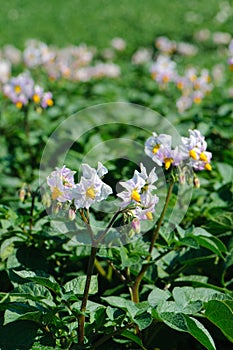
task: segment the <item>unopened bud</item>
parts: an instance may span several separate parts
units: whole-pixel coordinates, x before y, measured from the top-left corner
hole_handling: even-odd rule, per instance
[[[43,193],[42,198],[42,204],[47,208],[49,208],[51,205],[51,197],[48,192],[44,192],[46,193]]]
[[[75,209],[70,207],[69,211],[68,212],[68,217],[70,221],[73,221],[75,219],[76,215],[76,210]]]
[[[180,173],[179,176],[179,180],[180,184],[184,185],[186,181],[185,174],[184,173]]]
[[[26,192],[25,187],[22,187],[19,192],[19,198],[21,202],[23,202],[25,198],[26,194]]]
[[[193,182],[195,187],[198,188],[200,187],[200,179],[199,181],[198,177],[195,176]]]
[[[61,202],[57,202],[53,204],[52,210],[53,214],[56,214],[54,215],[58,214],[58,213],[62,207],[62,203]]]
[[[140,220],[138,218],[134,218],[132,221],[131,225],[134,232],[136,233],[140,233],[140,227],[141,229],[140,224]]]

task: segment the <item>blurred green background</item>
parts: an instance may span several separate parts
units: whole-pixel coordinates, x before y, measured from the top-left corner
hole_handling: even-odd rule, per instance
[[[102,48],[107,46],[112,38],[118,36],[126,39],[128,46],[128,52],[135,50],[138,46],[151,44],[157,35],[166,35],[173,39],[189,40],[193,33],[199,29],[206,28],[231,32],[233,15],[229,9],[231,4],[226,1],[211,0],[207,1],[199,0],[144,0],[71,0],[42,0],[38,1],[26,0],[13,0],[7,1],[1,0],[0,19],[0,45],[12,43],[17,47],[22,48],[26,39],[31,38],[38,38],[49,44],[54,44],[60,46],[84,42]]]

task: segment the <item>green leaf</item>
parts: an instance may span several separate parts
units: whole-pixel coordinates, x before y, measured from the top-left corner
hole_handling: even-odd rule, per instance
[[[41,311],[28,312],[22,315],[20,315],[16,312],[13,312],[9,310],[7,310],[5,311],[4,320],[4,325],[5,325],[11,322],[22,320],[29,320],[40,324],[41,323],[41,319],[42,313]]]
[[[48,306],[55,307],[56,305],[53,301],[53,297],[50,292],[47,288],[41,285],[38,285],[32,282],[31,282],[20,285],[13,290],[14,291],[10,293],[10,300],[11,302],[23,300],[21,299],[30,300],[37,302],[37,301],[47,305]]]
[[[29,280],[47,288],[48,289],[52,291],[56,294],[60,294],[61,290],[61,288],[60,286],[52,276],[46,277],[39,276],[34,273],[35,272],[23,270],[24,271],[18,271],[14,270],[14,273],[21,277],[22,278]]]
[[[111,297],[103,297],[101,298],[109,304],[109,305],[126,310],[131,307],[131,306],[135,304],[130,300],[125,299],[121,297],[109,296]]]
[[[211,350],[216,350],[214,342],[211,336],[204,326],[197,320],[184,314],[180,313],[165,312],[160,314],[159,315],[162,321],[170,327],[174,329],[182,332],[186,332],[190,334],[200,342],[206,349]]]
[[[188,315],[183,315],[186,321],[187,326],[189,330],[189,333],[201,343],[206,349],[211,350],[216,350],[216,348],[213,340],[211,336],[207,330],[199,321],[192,317],[186,316]]]
[[[74,294],[79,295],[83,295],[85,287],[86,281],[86,276],[79,276],[69,281],[63,286],[66,293],[67,292],[71,292]],[[96,294],[98,291],[98,280],[97,275],[93,275],[91,278],[91,280],[89,292],[90,295]]]
[[[196,249],[200,248],[199,247],[199,245],[196,239],[196,238],[193,237],[193,235],[188,235],[190,236],[186,236],[178,241],[176,243],[177,246],[186,246]]]
[[[222,252],[226,253],[226,249],[222,242],[215,237],[213,237],[198,236],[196,239],[199,245],[204,247],[215,253],[217,255],[223,258]]]
[[[161,302],[166,301],[171,295],[171,293],[167,290],[162,290],[158,288],[155,287],[149,295],[148,297],[148,301],[150,305],[154,307]]]
[[[141,330],[142,330],[148,327],[152,323],[152,319],[151,315],[147,313],[142,313],[144,314],[137,315],[133,318],[134,322],[138,325],[140,331]]]
[[[233,342],[233,301],[225,300],[226,301],[218,300],[211,300],[206,303],[206,305],[205,316],[220,329],[225,336],[232,342]]]
[[[12,237],[8,239],[4,240],[0,248],[0,259],[3,261],[7,259],[14,251],[15,242],[19,242],[23,241],[22,238],[18,237]]]
[[[7,323],[13,322],[17,320],[29,320],[37,322],[41,322],[40,321],[42,313],[40,310],[39,312],[37,308],[28,305],[24,303],[19,303],[15,302],[9,304],[8,308],[5,312],[4,317],[4,325],[9,324]]]
[[[141,349],[145,350],[147,349],[143,346],[142,341],[138,336],[131,332],[127,330],[123,330],[125,331],[121,332],[121,335],[129,339],[141,347]]]
[[[224,163],[217,162],[217,167],[222,177],[222,179],[225,183],[230,182],[232,181],[233,175],[233,167],[231,165]]]

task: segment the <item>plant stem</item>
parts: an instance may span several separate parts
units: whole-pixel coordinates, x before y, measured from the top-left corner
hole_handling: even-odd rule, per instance
[[[96,259],[96,254],[98,250],[98,245],[108,232],[109,230],[112,226],[117,217],[122,211],[118,211],[118,212],[114,214],[113,218],[110,221],[106,228],[97,240],[94,239],[94,237],[89,221],[89,214],[88,210],[85,215],[83,210],[80,210],[80,215],[81,213],[82,218],[85,223],[90,234],[92,239],[92,244],[91,253],[89,259],[87,273],[86,281],[84,291],[84,293],[80,310],[81,314],[79,317],[78,322],[78,342],[81,346],[84,342],[85,332],[84,326],[85,328],[85,313],[88,300],[89,291],[91,282],[91,279]]]
[[[91,281],[91,277],[92,277],[95,260],[96,254],[98,249],[96,246],[92,246],[91,253],[89,259],[87,273],[86,281],[85,286],[84,293],[80,310],[82,314],[79,316],[78,325],[78,340],[79,344],[83,344],[84,340],[84,335],[85,335],[84,331],[85,319],[85,314],[88,298]]]
[[[169,203],[174,185],[173,179],[170,183],[167,194],[164,206],[159,219],[156,227],[153,233],[148,253],[149,253],[146,259],[146,263],[142,265],[142,267],[135,280],[133,285],[131,286],[131,290],[132,300],[136,303],[140,302],[139,301],[139,290],[140,284],[143,278],[145,273],[150,265],[151,256],[153,249],[155,243],[158,238],[160,229]]]
[[[37,194],[36,190],[35,192],[32,192],[32,199],[30,211],[29,227],[29,231],[30,233],[32,232],[33,222],[33,215],[35,204],[35,199]]]

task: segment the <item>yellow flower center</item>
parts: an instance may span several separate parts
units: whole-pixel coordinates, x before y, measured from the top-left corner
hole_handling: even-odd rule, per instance
[[[57,187],[54,187],[52,194],[52,200],[56,200],[62,193]]]
[[[200,152],[200,160],[204,161],[205,162],[209,161],[208,160],[207,157],[203,151],[201,154]]]
[[[168,170],[173,162],[174,160],[171,158],[165,158],[164,161],[165,165],[165,169]]]
[[[40,96],[38,94],[34,94],[33,99],[33,100],[35,103],[39,103],[40,101]]]
[[[95,199],[96,194],[94,189],[95,188],[91,187],[87,189],[86,192],[86,196],[91,199]]]
[[[140,202],[140,195],[136,189],[134,189],[131,194],[131,199],[135,200],[136,202]]]
[[[190,81],[193,82],[197,79],[197,76],[194,74],[190,76]]]
[[[178,82],[177,84],[177,88],[180,90],[181,90],[185,87],[184,86],[183,82]]]
[[[17,84],[14,88],[15,91],[18,95],[21,91],[21,87],[18,85]]]
[[[170,79],[169,78],[167,75],[164,75],[162,79],[164,83],[165,83],[169,82]]]
[[[53,106],[54,103],[52,99],[48,99],[47,101],[47,105],[50,107]]]
[[[213,170],[212,169],[212,166],[208,163],[205,164],[205,169],[209,171]]]
[[[160,147],[160,144],[157,144],[157,145],[153,147],[152,153],[156,154],[158,151]]]
[[[147,211],[146,216],[148,220],[153,220],[153,216],[152,212],[148,212]]]
[[[196,151],[193,149],[189,151],[189,156],[195,160],[197,160],[198,159]]]
[[[23,105],[22,102],[18,101],[17,103],[16,101],[16,107],[19,109],[21,109]]]
[[[201,97],[195,97],[193,101],[194,101],[195,104],[200,104],[202,100]]]

